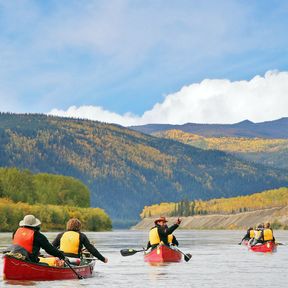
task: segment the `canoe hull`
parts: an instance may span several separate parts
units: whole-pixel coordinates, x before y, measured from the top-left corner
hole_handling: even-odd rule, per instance
[[[256,252],[265,252],[263,253],[270,252],[276,252],[277,250],[277,244],[276,244],[273,242],[266,242],[266,243],[259,245],[252,246],[248,246],[249,250]]]
[[[159,245],[159,246],[148,253],[144,255],[144,261],[147,262],[154,263],[173,262],[180,262],[182,257],[182,255],[180,252],[165,245]]]
[[[59,267],[45,266],[21,260],[15,258],[10,256],[4,255],[3,258],[4,258],[3,278],[5,280],[20,280],[43,281],[59,280],[72,279],[78,279],[77,275],[68,267]],[[87,277],[91,277],[92,275],[95,263],[93,260],[92,262],[86,265],[77,267],[78,266],[73,266],[73,269],[79,274],[85,278]]]

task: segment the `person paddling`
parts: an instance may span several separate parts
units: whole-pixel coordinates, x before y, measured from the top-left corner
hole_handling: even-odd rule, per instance
[[[238,244],[241,245],[244,240],[249,242],[249,241],[255,237],[255,232],[253,227],[249,227],[246,232],[246,233],[242,239]]]
[[[108,263],[108,258],[105,258],[90,242],[86,235],[80,231],[81,227],[81,223],[79,219],[75,218],[71,218],[66,225],[66,231],[58,234],[52,243],[54,247],[59,247],[60,250],[64,252],[64,255],[69,257],[76,258],[81,258],[81,251],[83,246],[94,256],[104,263]]]
[[[263,235],[263,242],[266,242],[271,241],[275,242],[275,238],[274,237],[272,227],[271,229],[270,224],[271,223],[267,222],[264,224]]]
[[[13,235],[12,237],[13,241],[13,245],[11,247],[11,253],[18,253],[22,254],[25,259],[34,262],[39,263],[39,257],[38,259],[40,248],[44,249],[48,254],[58,257],[63,260],[65,257],[63,253],[50,244],[48,240],[40,231],[41,221],[33,215],[26,215],[19,223],[19,227]]]
[[[162,216],[154,221],[155,226],[151,228],[150,232],[149,233],[149,240],[147,244],[147,249],[151,248],[153,249],[157,247],[162,241],[165,245],[169,246],[171,244],[177,245],[178,247],[178,242],[175,237],[172,233],[178,228],[182,220],[178,218],[175,224],[170,227],[169,227],[165,224],[168,222],[165,217]]]
[[[263,234],[264,225],[265,224],[261,223],[256,226],[255,235],[255,237],[250,241],[250,245],[252,246],[256,246],[255,245],[260,243],[261,245],[264,241]]]

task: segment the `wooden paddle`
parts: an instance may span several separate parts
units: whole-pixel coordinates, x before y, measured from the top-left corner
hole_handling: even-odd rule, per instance
[[[143,248],[142,250],[126,249],[124,249],[120,250],[121,255],[124,256],[130,256],[136,254],[136,253],[145,251],[147,250]]]
[[[78,279],[83,279],[85,278],[78,273],[77,272],[74,268],[70,265],[69,260],[68,261],[65,257],[64,261],[67,265],[74,273],[76,276],[77,274]]]
[[[187,263],[192,257],[192,254],[188,253],[186,254],[179,249],[180,248],[174,247],[174,249],[178,251],[182,254],[184,255],[184,259]]]

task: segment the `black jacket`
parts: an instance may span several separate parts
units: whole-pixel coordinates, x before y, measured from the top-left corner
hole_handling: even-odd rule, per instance
[[[53,246],[51,244],[46,237],[46,236],[42,234],[39,230],[41,230],[37,227],[25,227],[34,230],[34,235],[33,248],[32,253],[28,253],[29,257],[28,261],[29,260],[33,262],[39,262],[39,257],[38,259],[40,248],[44,249],[47,253],[56,257],[59,257],[60,259],[64,259],[64,256],[62,252],[61,252]],[[14,234],[16,234],[14,232],[12,238],[14,238]]]
[[[169,227],[167,225],[163,226],[158,225],[156,224],[152,229],[156,227],[157,227],[158,233],[161,242],[162,241],[165,245],[169,245],[168,240],[168,235],[172,234],[179,226],[178,224],[175,224]],[[147,249],[151,247],[153,248],[157,246],[159,244],[152,245],[150,244],[150,240],[147,245]],[[172,242],[174,244],[178,246],[178,241],[177,241],[175,236],[173,237],[174,243]]]
[[[90,242],[86,235],[82,232],[74,231],[77,232],[80,234],[80,242],[78,252],[78,258],[81,254],[81,251],[83,247],[83,246],[94,256],[100,260],[100,261],[105,262],[105,258],[101,254]],[[60,242],[61,238],[66,231],[57,235],[57,236],[52,243],[53,246],[58,248],[59,246],[60,248]],[[67,256],[74,256],[75,258],[75,255],[68,255],[67,253]]]

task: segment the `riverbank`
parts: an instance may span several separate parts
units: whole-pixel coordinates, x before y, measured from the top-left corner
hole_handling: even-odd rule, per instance
[[[181,217],[182,221],[181,225],[181,229],[247,229],[248,226],[254,226],[258,223],[264,222],[277,223],[280,227],[278,228],[288,227],[288,206],[283,207],[278,207],[248,212],[244,212],[235,214],[223,215],[218,214],[210,215],[198,215],[186,217]],[[156,217],[152,218],[145,218],[136,225],[130,229],[137,230],[147,230],[154,226],[154,221]],[[173,223],[177,221],[177,217],[167,217],[169,227]]]

